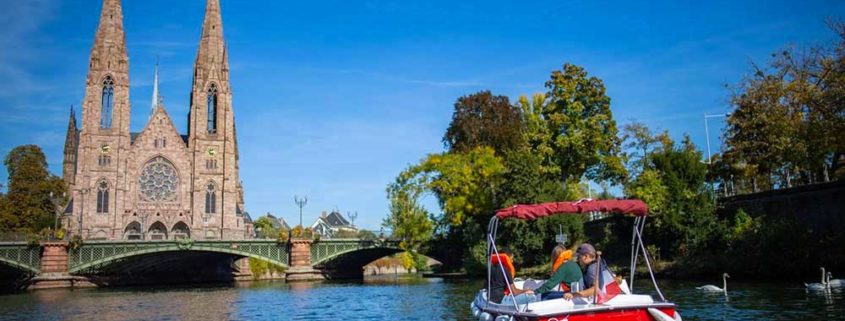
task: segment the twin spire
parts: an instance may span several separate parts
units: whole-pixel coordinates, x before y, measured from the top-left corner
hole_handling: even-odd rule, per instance
[[[91,56],[92,66],[97,65],[98,69],[112,70],[128,74],[128,56],[126,52],[126,47],[121,0],[103,0],[103,4],[99,23],[96,34]],[[206,77],[212,72],[228,71],[228,64],[223,34],[220,0],[207,0],[201,38],[196,60],[195,68],[202,70]],[[153,90],[151,102],[151,116],[162,104],[162,99],[158,90],[158,61],[155,68]]]

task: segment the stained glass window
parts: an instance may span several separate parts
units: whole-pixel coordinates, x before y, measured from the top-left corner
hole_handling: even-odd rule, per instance
[[[213,183],[209,183],[206,190],[205,205],[205,213],[208,214],[216,213],[216,199],[215,188]]]
[[[103,82],[101,102],[101,128],[107,129],[111,128],[112,122],[112,116],[114,97],[114,84],[111,77],[107,76]]]
[[[156,157],[145,166],[140,176],[140,190],[143,198],[148,201],[171,201],[175,199],[178,185],[178,176],[172,164],[162,157]]]
[[[208,133],[212,134],[216,133],[217,125],[217,107],[218,103],[217,88],[213,83],[207,94],[207,111],[208,119],[207,125]]]
[[[97,213],[108,213],[109,203],[109,194],[108,183],[104,180],[98,184],[97,199]]]

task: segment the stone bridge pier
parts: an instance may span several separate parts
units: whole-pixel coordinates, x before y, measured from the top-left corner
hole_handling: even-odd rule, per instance
[[[323,279],[324,277],[321,271],[314,268],[311,261],[311,247],[314,241],[310,240],[298,239],[294,239],[290,241],[290,265],[286,272],[286,280],[291,281],[308,280]]]

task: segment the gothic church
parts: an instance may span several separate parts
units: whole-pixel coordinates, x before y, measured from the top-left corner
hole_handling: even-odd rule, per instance
[[[183,136],[177,131],[157,93],[157,79],[153,96],[152,113],[141,133],[130,132],[129,63],[123,26],[121,0],[104,0],[99,23],[90,57],[81,118],[81,128],[77,128],[76,116],[71,112],[64,151],[63,176],[71,195],[64,222],[69,233],[88,239],[237,239],[252,238],[251,222],[244,210],[243,191],[238,172],[238,150],[229,79],[229,67],[219,0],[207,0],[200,41],[195,63],[188,115],[188,134]]]

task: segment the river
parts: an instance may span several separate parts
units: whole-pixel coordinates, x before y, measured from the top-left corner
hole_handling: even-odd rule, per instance
[[[45,290],[0,295],[0,320],[268,320],[470,320],[469,303],[482,282],[478,280],[457,280],[382,277],[362,281],[289,283],[281,282],[255,282],[224,285],[165,287],[132,287],[71,290],[67,289]],[[677,281],[662,281],[661,287],[667,297],[678,304],[684,320],[845,320],[845,293],[836,290],[828,294],[807,292],[801,283],[756,283],[734,282],[729,284],[730,297],[726,300],[723,295],[704,294],[693,288],[702,282]]]

